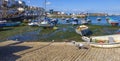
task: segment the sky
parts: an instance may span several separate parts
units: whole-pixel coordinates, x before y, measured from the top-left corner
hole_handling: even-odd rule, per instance
[[[57,11],[72,12],[99,12],[113,14],[120,14],[120,0],[46,0],[47,1],[46,4],[47,10],[52,9],[56,10]],[[45,0],[22,0],[25,1],[27,5],[34,6],[44,7],[44,2]]]

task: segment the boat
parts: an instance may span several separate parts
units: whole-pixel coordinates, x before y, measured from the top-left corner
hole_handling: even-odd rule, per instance
[[[56,18],[52,19],[49,19],[51,25],[52,25],[56,26],[58,22],[58,19]]]
[[[5,25],[6,20],[1,20],[0,23],[0,28],[4,27]]]
[[[82,36],[82,40],[86,41],[87,42],[91,42],[89,41],[96,43],[120,43],[120,34],[119,33],[117,34],[108,35],[98,36],[91,36],[92,32],[91,34],[91,30],[90,32],[89,29],[86,25],[82,25],[80,26],[79,26],[75,29],[77,34],[80,34]]]
[[[38,22],[32,22],[27,24],[30,26],[38,26]]]
[[[7,22],[5,23],[4,23],[6,27],[14,26],[18,26],[22,23],[20,22]]]
[[[78,18],[73,18],[72,24],[75,25],[79,24],[78,23]]]
[[[53,24],[51,24],[47,21],[43,20],[45,21],[40,22],[38,25],[38,26],[43,27],[53,27]]]
[[[113,26],[118,26],[120,22],[119,20],[116,20],[112,18],[106,18],[107,22]]]
[[[39,22],[35,20],[31,21],[33,22],[28,23],[29,26],[38,26],[39,24]]]
[[[92,36],[88,39],[91,41],[90,46],[102,48],[113,48],[120,47],[120,34],[113,34],[115,35],[111,35],[97,36]],[[86,38],[86,40],[87,40],[87,39]]]
[[[76,33],[81,35],[82,36],[90,36],[92,34],[92,30],[91,32],[88,27],[86,25],[83,25],[79,26],[75,29]]]
[[[46,28],[49,27],[47,28],[53,27],[53,24],[50,23],[51,20],[48,16],[47,18],[46,7],[46,0],[44,0],[45,7],[44,5],[45,13],[45,15],[43,19],[41,19],[41,21],[38,25],[38,26]]]
[[[120,43],[120,34],[112,34],[114,35],[110,35],[98,36],[92,36],[90,37],[92,42],[101,43]],[[111,40],[113,41],[110,41]]]
[[[84,25],[88,24],[88,21],[83,19],[82,21],[81,19],[81,24]]]
[[[100,19],[98,16],[97,21],[101,21],[101,17]]]
[[[66,23],[70,23],[70,18],[66,18],[65,21],[66,19]]]

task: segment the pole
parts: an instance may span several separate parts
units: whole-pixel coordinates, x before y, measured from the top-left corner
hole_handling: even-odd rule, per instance
[[[47,16],[46,9],[46,0],[44,2],[44,4],[45,8],[44,6],[45,12],[45,18]]]

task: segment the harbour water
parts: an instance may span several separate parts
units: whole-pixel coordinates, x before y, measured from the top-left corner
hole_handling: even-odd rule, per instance
[[[91,24],[96,25],[111,25],[107,23],[106,18],[108,17],[113,19],[116,20],[120,21],[120,16],[90,16],[87,18],[91,20]],[[65,21],[61,19],[59,19],[59,23],[62,24],[67,24],[66,21]],[[81,24],[80,21],[81,20],[83,19],[79,18],[78,21],[79,19],[79,24]],[[98,21],[97,18],[100,18],[101,20],[102,21]],[[120,27],[120,24],[119,25]]]
[[[24,33],[15,35],[13,36],[8,37],[7,39],[12,40],[26,41],[28,41],[39,40],[37,41],[42,40],[49,38],[55,37],[57,33],[58,34],[60,32],[73,32],[74,34],[75,30],[74,32],[75,27],[69,26],[70,27],[66,28],[65,27],[55,31],[51,33],[43,34],[42,34],[41,30],[43,29],[37,29],[39,30]],[[111,25],[107,23],[106,18],[105,16],[89,16],[91,17],[87,17],[91,20],[91,24],[96,25],[105,25],[103,26],[107,25]],[[106,31],[106,33],[114,34],[117,30],[112,30],[108,28],[109,29],[106,28],[102,29]],[[63,25],[67,24],[71,24],[70,23],[66,23],[66,21],[62,19],[59,18],[58,24],[65,24]],[[120,20],[120,16],[110,16],[108,17],[112,18],[116,20]],[[63,39],[67,36],[60,35],[59,37],[62,39],[63,37]],[[97,18],[101,18],[101,21],[98,21]],[[80,26],[80,22],[81,18],[79,18],[79,24]],[[67,31],[64,31],[65,30]],[[73,31],[70,31],[71,30]]]

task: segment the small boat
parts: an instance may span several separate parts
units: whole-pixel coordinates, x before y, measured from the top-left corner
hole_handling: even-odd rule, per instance
[[[81,35],[82,36],[88,36],[92,35],[92,31],[90,31],[88,27],[86,25],[83,25],[79,26],[75,29],[76,33]]]
[[[6,22],[5,25],[6,27],[13,26],[18,26],[22,23],[20,22]]]
[[[4,24],[8,21],[5,20],[4,21],[0,21],[0,27],[5,27],[6,25]]]
[[[66,23],[70,23],[70,19],[68,18],[64,19],[66,20]]]
[[[38,26],[43,27],[53,27],[54,25],[50,23],[50,19],[45,19],[39,23]]]
[[[101,21],[101,17],[100,19],[98,16],[97,21]]]
[[[118,26],[120,22],[119,20],[117,20],[110,18],[106,18],[107,22],[113,26]]]
[[[72,24],[75,25],[79,24],[78,23],[78,18],[73,18]]]
[[[120,34],[113,34],[115,35],[110,35],[98,36],[92,36],[90,37],[92,42],[101,43],[120,43]]]
[[[88,21],[86,20],[81,20],[81,24],[83,25],[88,24]]]
[[[0,27],[7,27],[14,26],[18,26],[22,23],[20,22],[12,22],[2,21],[4,22],[0,21]]]
[[[38,26],[38,22],[32,22],[27,24],[30,26]]]

